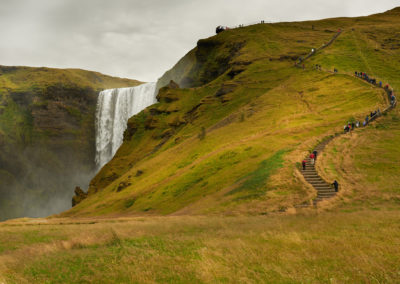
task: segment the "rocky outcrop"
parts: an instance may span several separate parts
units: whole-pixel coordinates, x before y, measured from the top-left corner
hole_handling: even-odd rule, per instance
[[[237,59],[241,49],[245,44],[245,42],[240,40],[230,41],[226,41],[219,36],[215,36],[210,38],[199,40],[196,47],[183,57],[173,68],[168,71],[158,80],[157,85],[158,90],[167,85],[172,80],[184,88],[200,86],[209,83],[228,71],[227,75],[232,78],[241,73],[245,70],[247,65],[251,64],[251,62],[244,62]]]
[[[78,204],[87,197],[88,194],[83,191],[79,186],[77,186],[74,192],[75,194],[72,199],[72,207],[76,206]]]

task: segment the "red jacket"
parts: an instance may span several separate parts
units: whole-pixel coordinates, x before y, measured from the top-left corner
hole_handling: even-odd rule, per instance
[[[315,156],[312,152],[312,154],[310,154],[310,158],[313,159],[315,158]]]

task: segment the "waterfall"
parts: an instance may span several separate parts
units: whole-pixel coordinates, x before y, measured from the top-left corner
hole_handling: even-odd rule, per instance
[[[98,169],[104,166],[107,162],[111,160],[114,155],[123,142],[123,134],[127,127],[127,122],[129,118],[156,102],[156,96],[155,91],[156,87],[156,83],[147,83],[135,87],[127,88],[110,89],[100,92],[98,97],[96,113],[96,122],[95,126],[96,136],[96,156],[95,161]]]

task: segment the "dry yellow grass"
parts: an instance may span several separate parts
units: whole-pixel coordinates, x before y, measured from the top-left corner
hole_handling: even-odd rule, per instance
[[[42,224],[28,220],[0,224],[0,240],[10,233],[17,237],[39,231],[43,239],[29,245],[14,240],[12,249],[5,247],[3,242],[0,271],[5,283],[190,283],[352,283],[383,283],[396,281],[400,272],[398,265],[400,258],[400,235],[399,226],[392,226],[400,223],[399,210],[364,210],[349,213],[344,209],[319,214],[307,210],[298,215],[280,214],[265,216],[208,217],[194,216],[147,217],[106,219],[57,219],[43,220]]]

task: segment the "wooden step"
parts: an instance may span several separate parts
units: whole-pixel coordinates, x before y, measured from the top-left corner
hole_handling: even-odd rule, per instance
[[[329,190],[330,188],[330,186],[326,185],[313,185],[314,187],[317,191],[325,189]]]
[[[337,193],[333,190],[335,189],[321,189],[317,191],[320,192],[324,192],[322,193],[328,192]]]

